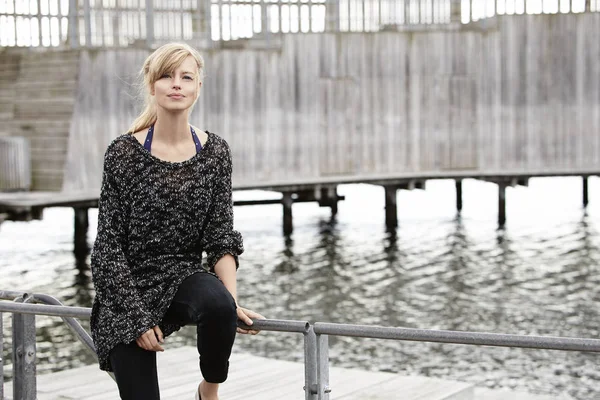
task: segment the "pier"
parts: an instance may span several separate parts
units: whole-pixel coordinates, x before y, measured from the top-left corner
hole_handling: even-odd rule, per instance
[[[332,367],[330,373],[332,391],[331,398],[343,400],[388,400],[397,399],[400,392],[404,400],[571,400],[563,396],[539,395],[523,392],[504,390],[492,390],[475,387],[469,383],[417,376],[407,376],[386,372],[365,371],[346,368]],[[230,361],[230,369],[228,380],[220,387],[220,394],[224,399],[239,400],[293,400],[302,398],[302,394],[304,366],[300,363],[266,358],[235,352],[235,348]],[[37,400],[94,400],[117,399],[119,394],[116,385],[109,375],[98,369],[97,364],[38,376]],[[166,348],[164,353],[158,353],[157,360],[162,399],[171,400],[192,399],[196,388],[201,378],[198,370],[197,351],[195,347],[187,346],[172,349]],[[12,400],[12,390],[9,382],[6,386],[5,400]]]
[[[368,183],[382,186],[386,195],[385,224],[389,231],[398,227],[396,191],[426,188],[427,179],[455,179],[457,212],[469,205],[463,201],[461,182],[465,179],[482,179],[498,185],[498,224],[502,227],[510,217],[506,213],[506,188],[527,184],[529,178],[547,176],[581,176],[583,207],[589,203],[588,178],[600,175],[600,70],[595,60],[600,59],[600,14],[594,5],[586,3],[585,12],[529,15],[498,15],[474,18],[475,7],[466,23],[458,3],[452,2],[451,14],[419,13],[398,6],[396,23],[386,24],[379,20],[377,29],[368,29],[367,16],[362,28],[347,25],[330,2],[327,28],[300,33],[267,30],[263,35],[237,39],[221,30],[221,39],[170,37],[191,42],[206,56],[207,78],[191,118],[192,125],[223,135],[233,149],[233,190],[260,189],[279,193],[282,210],[282,230],[287,236],[293,232],[293,203],[312,201],[337,213],[337,186],[346,183]],[[80,32],[83,43],[39,49],[3,48],[0,54],[0,147],[4,136],[28,139],[31,170],[29,187],[7,187],[0,175],[0,219],[25,219],[41,217],[40,210],[80,192],[99,193],[104,149],[113,138],[124,132],[137,108],[133,99],[136,68],[161,41],[148,30],[150,41],[107,45],[112,38],[129,35],[123,27],[113,26],[111,31]],[[27,212],[21,191],[56,192],[57,200],[39,201]],[[78,233],[86,229],[85,207],[95,205],[93,196],[89,205],[65,204],[76,209]],[[91,11],[99,15],[112,12],[109,8]]]

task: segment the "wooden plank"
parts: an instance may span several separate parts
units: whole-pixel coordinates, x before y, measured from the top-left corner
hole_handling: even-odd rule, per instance
[[[264,400],[295,399],[303,397],[304,374],[304,364],[287,361],[275,360],[234,352],[230,360],[229,378],[220,388],[220,395],[224,398],[235,400]],[[332,367],[330,377],[333,398],[355,399],[359,398],[379,400],[390,398],[390,393],[402,391],[405,400],[417,399],[424,400],[460,399],[467,398],[451,397],[459,392],[470,393],[471,385],[463,383],[419,377],[402,377],[395,374],[363,371]],[[117,386],[108,375],[98,369],[96,364],[80,368],[38,376],[38,388],[37,399],[42,400],[72,399],[87,400],[99,400],[109,398],[118,398]],[[167,400],[174,399],[192,398],[201,377],[198,367],[196,348],[187,346],[168,350],[157,355],[158,372],[161,389],[161,397]],[[11,385],[6,385],[8,398],[12,395]]]

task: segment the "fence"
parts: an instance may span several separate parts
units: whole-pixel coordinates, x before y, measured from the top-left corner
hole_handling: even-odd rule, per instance
[[[190,42],[198,46],[210,46],[213,42],[265,36],[280,33],[337,32],[370,32],[414,26],[443,25],[460,21],[464,23],[496,15],[532,13],[558,13],[600,11],[600,0],[25,0],[0,0],[0,47],[120,47],[132,45],[151,46],[161,42],[176,40]]]
[[[305,389],[305,400],[329,400],[329,393],[333,390],[329,385],[329,370],[328,339],[329,335],[381,339],[509,347],[571,351],[600,352],[600,340],[594,339],[516,335],[487,333],[372,326],[284,320],[256,320],[252,328],[261,330],[302,333],[304,337]],[[35,400],[36,390],[35,363],[35,315],[61,316],[90,350],[94,351],[93,344],[89,336],[74,318],[89,318],[92,309],[87,308],[62,306],[59,300],[45,294],[29,294],[22,292],[0,290],[0,299],[9,300],[0,302],[0,350],[2,346],[2,312],[13,312],[13,393],[15,398],[26,400]],[[0,374],[3,374],[3,361],[0,357]],[[0,399],[3,399],[3,383],[0,387]],[[43,302],[51,305],[29,304],[32,302]],[[241,327],[249,328],[241,323]]]

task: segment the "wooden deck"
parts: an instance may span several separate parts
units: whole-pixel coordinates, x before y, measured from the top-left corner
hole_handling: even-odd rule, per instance
[[[471,400],[475,399],[548,400],[567,400],[569,399],[547,396],[539,396],[505,391],[499,392],[473,388],[472,384],[431,378],[401,376],[393,373],[373,372],[332,367],[330,373],[331,399],[351,399],[372,400],[395,399],[412,400]],[[247,400],[304,399],[304,366],[300,363],[268,359],[251,355],[233,353],[232,358],[229,379],[221,386],[220,395],[222,399],[230,400],[241,399]],[[109,375],[99,370],[95,364],[80,368],[38,376],[38,400],[99,400],[119,398],[117,388]],[[198,370],[197,353],[195,347],[180,347],[159,353],[159,375],[162,399],[193,399],[195,389],[201,378]],[[12,386],[8,383],[5,388],[7,399],[12,399]]]

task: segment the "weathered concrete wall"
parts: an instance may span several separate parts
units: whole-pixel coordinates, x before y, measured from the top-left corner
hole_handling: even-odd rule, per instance
[[[234,186],[269,186],[292,183],[416,176],[555,174],[600,172],[600,13],[500,17],[485,29],[471,25],[457,31],[315,34],[286,35],[279,49],[215,49],[203,52],[208,67],[201,97],[190,120],[194,125],[220,134],[230,142],[234,156]],[[103,151],[110,140],[127,129],[137,111],[132,84],[147,52],[139,49],[81,51],[78,91],[71,126],[64,188],[99,187]]]

